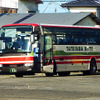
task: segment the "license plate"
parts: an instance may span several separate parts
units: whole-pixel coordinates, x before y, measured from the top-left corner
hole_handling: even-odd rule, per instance
[[[18,71],[17,70],[16,68],[10,68],[10,73],[14,73]]]

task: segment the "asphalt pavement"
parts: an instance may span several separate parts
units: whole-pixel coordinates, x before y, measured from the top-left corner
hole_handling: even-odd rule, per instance
[[[34,76],[25,76],[22,78],[17,78],[13,75],[0,75],[0,100],[100,100],[100,73],[95,74],[97,75],[91,75],[85,76],[84,77],[82,73],[73,73],[69,76],[63,77],[56,76],[52,77],[47,77],[43,74],[37,74]]]

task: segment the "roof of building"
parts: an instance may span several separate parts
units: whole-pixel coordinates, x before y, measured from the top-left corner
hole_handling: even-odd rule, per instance
[[[65,3],[60,6],[64,7],[100,7],[100,1],[94,0],[76,0],[74,1],[70,1],[72,2]]]
[[[41,0],[35,0],[37,4],[38,3],[43,3],[43,1]]]
[[[33,23],[48,24],[55,24],[70,25],[75,25],[79,22],[85,18],[89,16],[94,20],[100,25],[100,19],[99,19],[92,13],[46,13],[30,14],[17,14],[19,13],[15,14],[14,13],[12,14],[0,14],[0,27],[7,24],[20,23]]]
[[[43,3],[43,1],[41,0],[26,0],[29,1],[35,1],[37,3]]]

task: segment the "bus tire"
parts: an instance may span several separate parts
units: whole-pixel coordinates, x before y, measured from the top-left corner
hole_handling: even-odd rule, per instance
[[[92,59],[90,63],[90,72],[89,70],[90,74],[91,75],[97,74],[96,73],[97,68],[95,59]]]
[[[55,74],[51,73],[46,73],[45,74],[47,77],[51,77]]]
[[[15,74],[16,77],[23,77],[23,74]]]
[[[70,74],[70,72],[59,72],[58,75],[61,76],[69,76]]]
[[[90,72],[88,71],[83,71],[83,75],[89,75]]]
[[[54,59],[54,63],[53,74],[56,75],[57,75],[56,69],[57,69],[56,61]]]

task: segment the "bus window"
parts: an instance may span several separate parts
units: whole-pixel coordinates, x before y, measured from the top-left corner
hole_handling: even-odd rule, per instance
[[[56,35],[53,35],[52,38],[53,44],[56,44]]]
[[[94,32],[90,32],[92,31],[88,32],[90,31],[86,32],[85,33],[85,38],[86,44],[96,44],[97,42],[97,34]]]
[[[67,28],[55,28],[55,34],[65,34],[69,31],[68,30]]]
[[[70,36],[68,35],[56,35],[57,40],[57,44],[62,44],[63,45],[70,44]]]
[[[75,45],[82,44],[83,44],[83,36],[81,32],[73,32],[75,31],[71,32],[71,44],[77,44]]]
[[[100,44],[100,31],[98,29],[98,34],[97,38],[98,40],[98,44]]]
[[[57,37],[57,44],[63,44],[64,37],[62,36],[64,35],[56,35]]]
[[[64,40],[64,44],[70,44],[70,35],[68,34],[67,33]]]
[[[54,28],[52,27],[45,27],[43,28],[44,34],[53,34],[54,32]]]
[[[55,28],[55,32],[57,40],[57,44],[63,44],[61,45],[70,44],[70,35],[68,33],[68,28]]]
[[[45,48],[44,52],[45,50],[44,60],[45,58],[44,62],[45,66],[47,64],[51,64],[52,60],[52,35],[45,35]]]
[[[51,34],[54,36],[52,38],[53,44],[56,44],[56,39],[55,35],[53,35],[55,30],[55,28],[53,27],[43,27],[43,30],[44,34]]]

